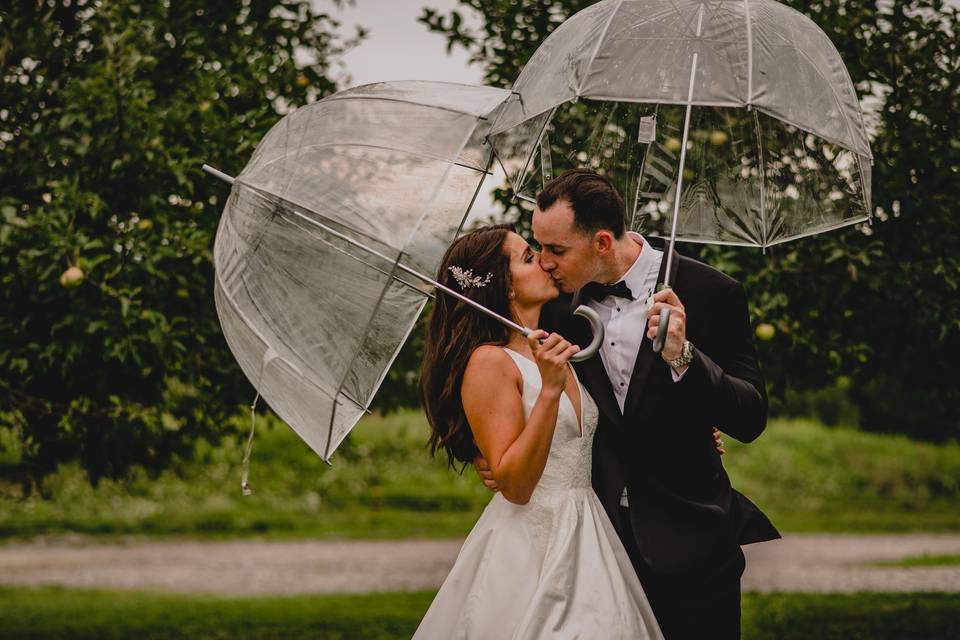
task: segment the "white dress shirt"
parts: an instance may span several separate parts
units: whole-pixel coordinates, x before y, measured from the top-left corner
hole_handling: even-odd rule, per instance
[[[605,329],[605,338],[600,350],[600,355],[621,411],[623,413],[631,378],[640,346],[646,338],[648,311],[652,305],[652,298],[657,282],[664,252],[653,248],[639,233],[628,232],[629,237],[642,246],[639,256],[627,271],[614,282],[624,281],[634,297],[633,301],[610,295],[601,301],[591,300],[586,304],[597,312]],[[628,507],[626,487],[619,503]],[[671,369],[674,381],[678,382],[683,377]]]

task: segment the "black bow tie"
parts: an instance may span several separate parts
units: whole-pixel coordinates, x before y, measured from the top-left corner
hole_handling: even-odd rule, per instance
[[[582,288],[581,295],[584,300],[594,300],[601,301],[609,296],[619,297],[631,300],[635,299],[631,291],[624,281],[620,281],[614,284],[603,284],[595,282],[589,283]]]

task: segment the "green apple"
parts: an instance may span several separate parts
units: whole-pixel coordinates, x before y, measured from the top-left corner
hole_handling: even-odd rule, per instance
[[[709,136],[709,142],[716,146],[720,146],[726,143],[729,138],[728,134],[723,131],[719,130],[712,130]]]
[[[84,276],[84,272],[79,267],[71,266],[62,273],[60,277],[60,282],[62,286],[69,287],[77,286],[82,283]]]
[[[672,152],[679,151],[681,147],[681,140],[677,138],[673,137],[668,137],[665,142],[664,145],[666,149]]]
[[[772,339],[775,334],[775,329],[773,325],[769,323],[760,323],[756,328],[756,336],[761,340],[767,341]]]

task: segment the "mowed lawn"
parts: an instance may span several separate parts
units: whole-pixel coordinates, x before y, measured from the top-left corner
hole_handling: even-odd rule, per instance
[[[379,640],[409,638],[432,600],[433,593],[391,593],[356,596],[329,596],[238,599],[126,592],[78,591],[46,588],[34,590],[0,588],[0,640],[63,639],[77,640],[164,639],[226,639],[237,640],[302,638]],[[877,594],[855,595],[747,594],[743,604],[743,640],[841,640],[854,639],[885,640],[946,640],[960,637],[960,613],[955,594]]]
[[[43,534],[78,533],[104,536],[129,535],[211,537],[344,537],[367,538],[441,537],[465,535],[490,497],[469,467],[461,476],[426,451],[427,426],[420,411],[406,411],[384,417],[371,415],[360,423],[329,467],[284,425],[274,418],[260,419],[249,473],[254,495],[243,498],[239,488],[242,432],[217,446],[199,443],[193,456],[153,479],[141,472],[123,481],[106,481],[91,489],[76,466],[63,467],[45,486],[46,497],[19,498],[16,487],[0,484],[0,538],[20,538]],[[846,428],[828,428],[811,422],[774,420],[759,440],[746,446],[727,439],[726,465],[735,486],[759,504],[783,531],[843,531],[880,532],[960,530],[960,444],[923,444],[898,436],[880,436]]]

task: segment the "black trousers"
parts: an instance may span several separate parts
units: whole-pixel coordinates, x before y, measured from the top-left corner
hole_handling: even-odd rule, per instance
[[[620,507],[620,525],[623,542],[666,640],[740,640],[741,598],[740,581],[745,565],[743,553],[738,545],[716,551],[713,562],[688,574],[673,576],[658,573],[643,561],[635,543],[626,508]]]

